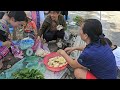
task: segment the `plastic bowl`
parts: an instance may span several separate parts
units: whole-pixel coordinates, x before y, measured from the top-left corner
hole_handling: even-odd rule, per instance
[[[57,56],[61,56],[61,55],[55,52],[53,52],[49,54],[44,57],[43,62],[48,70],[50,70],[54,72],[57,72],[63,70],[67,67],[67,64],[61,67],[50,67],[48,64],[49,59]]]

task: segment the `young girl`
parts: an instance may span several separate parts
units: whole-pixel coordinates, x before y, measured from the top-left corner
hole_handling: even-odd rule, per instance
[[[32,20],[31,12],[30,11],[26,11],[27,18],[26,21],[27,22],[25,27],[24,28],[24,35],[25,37],[30,35],[37,36],[37,28],[35,22],[33,21]]]
[[[106,42],[103,33],[102,26],[101,22],[95,19],[87,19],[89,20],[85,20],[81,27],[80,32],[81,39],[86,42],[87,45],[85,46],[76,47],[66,48],[64,52],[64,50],[59,50],[58,53],[60,53],[67,61],[70,66],[74,68],[74,74],[77,79],[116,79],[117,77],[117,69],[116,65],[115,58],[110,47],[109,46]],[[79,60],[74,60],[67,55],[67,53],[72,52],[74,50],[81,50],[82,52],[78,59]]]
[[[3,65],[2,60],[9,52],[10,50],[11,52],[11,47],[10,49],[11,43],[9,29],[9,24],[13,26],[15,28],[20,26],[24,23],[26,19],[26,15],[24,11],[10,11],[6,13],[5,14],[1,20],[0,21],[0,69],[1,69]]]

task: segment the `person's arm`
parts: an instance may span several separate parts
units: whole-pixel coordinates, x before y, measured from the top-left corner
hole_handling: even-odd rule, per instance
[[[42,25],[42,26],[39,30],[38,34],[41,38],[42,35],[45,31],[49,25],[46,21],[47,20],[45,20]]]
[[[72,68],[86,68],[80,64],[79,64],[77,60],[73,60],[72,58],[68,56],[66,52],[63,50],[58,50],[58,53],[62,55],[68,63]]]
[[[84,46],[74,47],[74,51],[75,50],[83,51],[86,46],[87,45],[82,45]]]
[[[65,51],[65,53],[66,51],[68,55],[69,54],[73,51],[75,50],[82,51],[83,51],[86,46],[84,44],[83,46],[75,47],[68,47],[64,49]]]
[[[10,41],[6,41],[4,42],[0,41],[0,46],[4,46],[9,47],[11,46],[11,42]]]

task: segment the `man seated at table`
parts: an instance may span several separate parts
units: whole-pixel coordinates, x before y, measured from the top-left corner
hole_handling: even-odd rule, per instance
[[[65,29],[66,31],[67,26],[65,21],[63,15],[60,14],[60,11],[50,11],[48,15],[44,21],[42,26],[40,30],[39,29],[39,34],[40,38],[42,35],[44,40],[45,38],[46,42],[48,42],[53,40],[62,39],[64,38],[65,31],[64,33]]]

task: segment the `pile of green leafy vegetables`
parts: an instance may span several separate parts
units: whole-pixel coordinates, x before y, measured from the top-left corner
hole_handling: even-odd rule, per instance
[[[14,72],[12,75],[14,78],[15,79],[44,79],[44,76],[39,70],[35,69],[31,69],[31,70],[27,68],[25,68],[19,71]]]
[[[74,19],[73,17],[73,21],[77,23],[75,24],[79,26],[80,25],[81,25],[84,20],[84,18],[80,16],[77,15]]]

